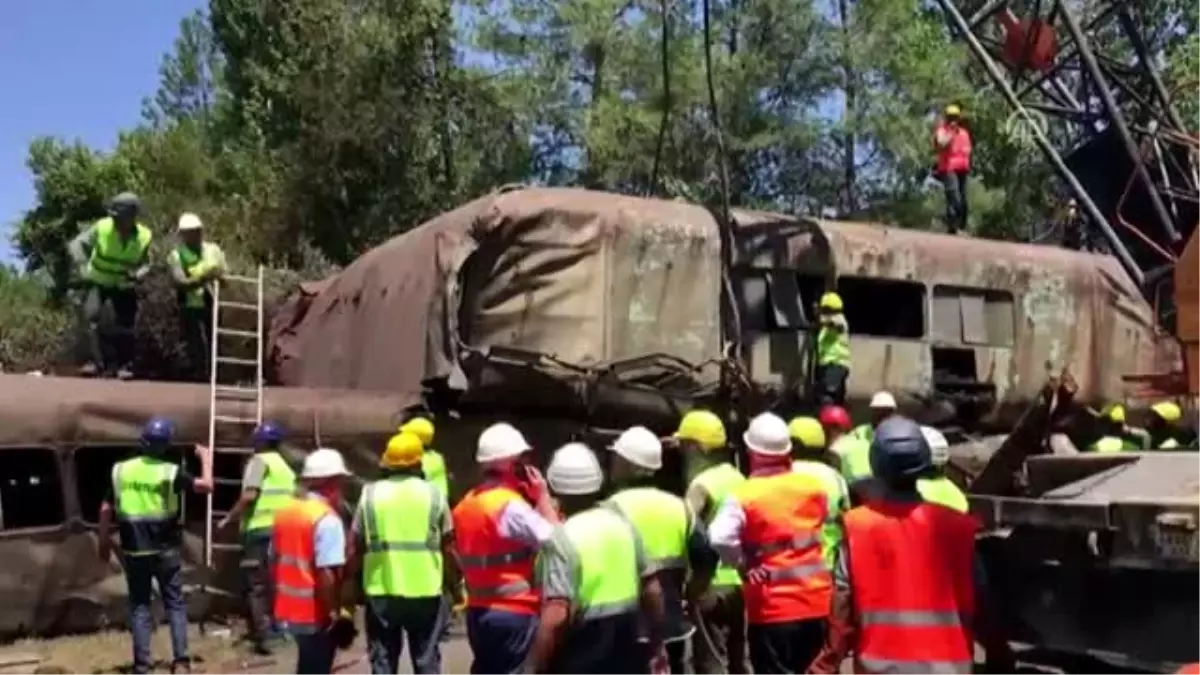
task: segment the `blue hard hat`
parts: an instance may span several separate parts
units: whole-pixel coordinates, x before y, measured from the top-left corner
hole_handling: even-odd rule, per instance
[[[931,450],[919,425],[910,419],[899,416],[894,416],[885,420],[876,427],[869,451],[869,460],[873,475],[885,481],[900,479],[914,479],[928,472],[932,467],[932,457]]]
[[[153,417],[147,422],[142,431],[141,438],[142,443],[148,445],[155,445],[170,444],[175,430],[173,422],[168,419],[161,417]]]
[[[253,441],[256,446],[269,446],[278,444],[282,442],[284,437],[284,430],[279,423],[272,421],[265,421],[255,428],[253,435]]]

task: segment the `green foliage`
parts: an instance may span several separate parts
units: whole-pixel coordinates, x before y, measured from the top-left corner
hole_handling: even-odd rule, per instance
[[[50,305],[47,285],[40,278],[21,275],[18,271],[7,266],[0,266],[0,368],[8,372],[22,372],[45,367],[58,361],[64,346],[64,337],[71,325],[71,316],[67,311]]]

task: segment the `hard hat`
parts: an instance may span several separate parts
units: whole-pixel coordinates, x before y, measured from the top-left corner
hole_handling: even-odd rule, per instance
[[[768,412],[760,414],[751,421],[747,430],[743,435],[743,440],[748,450],[766,455],[789,455],[792,446],[787,424],[778,416]]]
[[[684,415],[677,430],[674,434],[674,438],[681,440],[689,440],[697,442],[704,451],[710,451],[722,448],[727,444],[726,430],[722,421],[718,416],[707,410],[693,410]]]
[[[932,465],[931,450],[919,425],[907,418],[896,416],[884,421],[876,427],[874,436],[870,444],[869,461],[873,475],[884,480],[903,478],[915,478],[929,471]]]
[[[403,431],[392,436],[387,445],[385,450],[380,459],[380,466],[386,468],[397,468],[413,466],[420,463],[424,452],[424,446],[420,438],[416,434]]]
[[[252,440],[256,447],[275,445],[281,443],[284,437],[284,431],[282,427],[279,423],[272,421],[265,421],[257,426],[253,433]]]
[[[477,443],[476,461],[482,463],[513,458],[533,449],[519,430],[507,423],[502,422],[491,425],[481,433]]]
[[[179,218],[177,225],[177,230],[181,232],[186,231],[193,231],[203,229],[203,224],[200,218],[196,214],[188,212],[182,214]]]
[[[1113,404],[1108,407],[1103,416],[1115,424],[1124,424],[1126,420],[1126,414],[1125,407],[1120,404]]]
[[[961,116],[962,111],[959,105],[955,104],[950,104],[946,106],[944,113],[945,113],[945,116],[950,117]]]
[[[852,429],[852,423],[849,415],[845,408],[835,405],[826,405],[820,410],[819,417],[820,422],[824,427],[839,429],[846,431]]]
[[[320,448],[306,456],[302,470],[301,477],[307,479],[316,479],[350,475],[346,467],[341,453],[331,448]]]
[[[434,438],[435,430],[433,423],[428,419],[424,417],[416,417],[406,422],[398,428],[398,432],[408,432],[417,436],[426,448],[431,446]]]
[[[921,431],[929,447],[933,466],[937,467],[944,466],[949,460],[949,443],[945,436],[938,430],[932,427],[921,425]]]
[[[1182,417],[1182,411],[1180,406],[1173,402],[1167,401],[1162,401],[1151,406],[1151,411],[1164,421],[1170,423],[1178,422]]]
[[[798,442],[803,447],[809,449],[824,449],[826,445],[826,437],[824,429],[819,421],[811,417],[795,417],[788,424],[789,435],[794,443]]]
[[[144,426],[141,435],[141,442],[146,445],[162,445],[169,444],[173,437],[175,429],[173,422],[168,419],[156,416],[151,418]]]
[[[843,301],[839,294],[835,292],[826,292],[820,297],[819,306],[822,309],[829,310],[835,312],[839,312],[843,311],[844,307]]]
[[[109,213],[114,215],[120,213],[135,212],[140,209],[140,199],[134,192],[123,192],[113,197],[110,201],[108,209]]]
[[[662,467],[662,445],[658,436],[643,426],[633,426],[624,431],[609,448],[615,453],[637,466],[647,469],[656,471]]]
[[[869,406],[872,409],[897,409],[897,404],[895,398],[890,392],[884,391],[877,391],[872,397]]]
[[[598,459],[589,447],[582,443],[572,442],[561,447],[554,453],[546,472],[546,478],[552,491],[561,495],[588,495],[598,493],[603,485],[603,475]]]

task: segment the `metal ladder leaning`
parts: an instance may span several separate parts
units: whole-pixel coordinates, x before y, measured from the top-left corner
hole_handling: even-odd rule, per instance
[[[222,298],[221,284],[214,285],[212,327],[210,335],[210,405],[208,446],[213,454],[214,474],[214,490],[206,496],[204,561],[207,568],[212,569],[214,550],[236,551],[241,549],[240,544],[214,542],[214,524],[227,513],[214,510],[214,493],[217,487],[240,485],[240,475],[217,475],[217,457],[235,455],[244,459],[254,452],[245,441],[263,418],[263,359],[264,299],[263,293],[264,267],[259,265],[255,276],[224,275],[227,294],[235,285],[249,289],[255,300],[251,302]],[[254,358],[231,354],[228,346],[232,341],[253,346]],[[253,313],[255,330],[238,329],[226,327],[233,319],[243,318]],[[242,445],[218,445],[218,439],[241,438]],[[243,412],[247,404],[252,404],[254,412],[250,417]],[[244,384],[252,375],[253,385]],[[236,465],[240,467],[245,463],[239,460]]]

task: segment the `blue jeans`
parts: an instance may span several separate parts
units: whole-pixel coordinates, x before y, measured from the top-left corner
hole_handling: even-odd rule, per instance
[[[472,608],[467,609],[467,636],[473,655],[471,674],[496,674],[524,672],[525,664],[538,624],[536,616],[503,611]]]
[[[177,550],[155,554],[138,556],[123,555],[124,569],[128,586],[130,610],[130,626],[133,642],[133,668],[135,673],[148,672],[151,666],[151,641],[154,628],[151,619],[152,581],[157,580],[169,623],[174,664],[189,663],[187,636],[188,625],[181,580],[181,560]]]
[[[328,631],[321,631],[310,634],[293,634],[297,647],[297,659],[296,674],[301,675],[318,675],[331,673],[336,655],[336,646]]]
[[[447,620],[447,608],[441,596],[425,598],[383,597],[368,598],[366,605],[366,629],[372,673],[393,675],[398,672],[399,660],[407,639],[413,673],[419,675],[441,673],[440,638]]]

